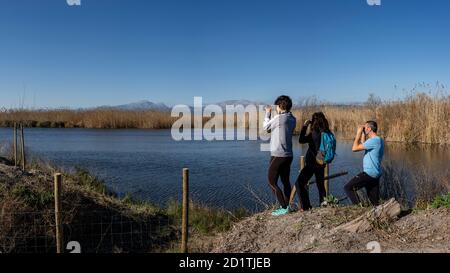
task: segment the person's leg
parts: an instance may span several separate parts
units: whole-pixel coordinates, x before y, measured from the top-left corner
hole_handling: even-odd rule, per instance
[[[368,197],[372,205],[377,206],[379,205],[380,196],[379,195],[380,190],[379,189],[379,184],[380,182],[379,177],[378,179],[374,179],[368,183],[365,187],[367,192]]]
[[[324,167],[315,167],[314,170],[315,177],[319,195],[320,205],[324,200],[324,199],[326,196],[326,192],[324,180],[324,175],[325,171]]]
[[[344,189],[348,197],[353,204],[357,204],[361,202],[360,201],[356,193],[356,191],[363,187],[367,186],[366,185],[370,180],[370,176],[369,176],[363,172],[357,175],[344,186]]]
[[[268,175],[269,185],[276,197],[281,207],[286,208],[287,208],[287,204],[285,200],[284,195],[280,188],[279,188],[277,184],[280,173],[280,166],[283,161],[283,158],[274,157],[271,161],[269,168]]]
[[[293,159],[292,157],[287,157],[289,158],[285,158],[285,160],[282,164],[280,172],[280,178],[283,184],[284,194],[285,200],[288,205],[292,189],[290,182],[290,170]]]
[[[301,206],[302,210],[308,210],[312,208],[310,203],[309,194],[308,183],[310,179],[314,173],[313,167],[306,165],[300,173],[296,181],[296,184],[297,192]]]
[[[269,169],[272,162],[276,157],[272,156],[270,158],[269,165]]]

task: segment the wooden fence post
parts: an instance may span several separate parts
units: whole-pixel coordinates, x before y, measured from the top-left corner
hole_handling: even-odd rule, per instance
[[[62,187],[62,176],[59,172],[54,175],[54,189],[55,211],[55,215],[56,237],[56,249],[58,254],[63,253],[63,237],[62,216],[62,205],[61,201]]]
[[[328,180],[329,175],[329,171],[330,165],[328,164],[327,163],[325,167],[325,171],[324,175],[326,179],[325,178],[324,183],[326,194],[326,196],[329,196],[330,192],[329,194],[329,178]]]
[[[187,253],[188,251],[188,236],[189,228],[188,230],[189,210],[189,169],[184,167],[183,172],[183,191],[182,212],[182,242],[181,249],[182,253]]]
[[[17,167],[18,162],[17,153],[17,124],[18,123],[14,122],[14,126],[13,141],[13,147],[14,159],[14,163],[15,165],[13,166]]]
[[[294,204],[295,197],[297,190],[296,186],[295,184],[292,188],[291,195],[289,199],[289,205],[292,207]],[[302,156],[300,158],[300,172],[305,166],[305,158],[306,157]]]
[[[21,145],[22,163],[22,170],[25,171],[26,167],[25,143],[24,136],[24,127],[22,122],[20,126],[21,132]]]

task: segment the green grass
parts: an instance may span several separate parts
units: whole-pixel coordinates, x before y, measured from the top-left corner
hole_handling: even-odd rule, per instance
[[[29,206],[35,208],[43,208],[47,206],[48,206],[54,202],[54,196],[52,192],[48,191],[40,190],[42,191],[37,191],[23,185],[18,185],[12,189],[11,193],[15,198],[19,199],[25,203]]]
[[[205,235],[209,235],[229,230],[233,223],[238,221],[250,215],[248,211],[242,208],[231,211],[229,211],[222,209],[208,207],[200,204],[191,202],[189,212],[189,227],[195,232]],[[172,217],[177,221],[181,221],[182,213],[182,207],[180,203],[175,201],[170,201],[167,210],[168,215]]]
[[[75,173],[72,178],[77,181],[81,186],[90,191],[91,191],[108,196],[112,196],[116,198],[117,194],[109,190],[104,182],[93,175],[87,170],[76,166]]]
[[[130,193],[127,193],[121,200],[123,204],[140,211],[144,210],[145,211],[149,211],[153,213],[157,213],[162,214],[164,213],[164,210],[160,207],[148,201],[137,199]]]
[[[436,197],[431,204],[431,207],[435,209],[442,208],[450,208],[450,192],[446,193],[448,194],[444,194],[440,196],[438,196]]]
[[[213,234],[220,232],[226,231],[231,227],[233,223],[238,221],[250,215],[248,211],[242,208],[231,211],[228,211],[224,209],[213,208],[193,202],[191,201],[189,213],[189,225],[192,230],[200,234],[207,235]],[[131,194],[129,193],[119,200],[124,204],[138,211],[149,211],[153,213],[165,214],[174,219],[174,223],[179,226],[181,226],[182,207],[179,201],[170,201],[166,208],[161,207],[150,202],[137,199]],[[85,188],[90,191],[93,191],[105,195],[111,196],[118,198],[117,194],[109,190],[103,181],[94,176],[86,170],[81,168],[77,168],[74,176],[79,183]]]
[[[322,201],[321,207],[335,207],[339,205],[339,199],[330,194],[331,195],[329,195],[325,197],[323,203]]]

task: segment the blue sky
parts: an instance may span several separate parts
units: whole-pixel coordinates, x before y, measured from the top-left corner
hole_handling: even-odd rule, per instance
[[[316,95],[320,98],[335,102],[364,101],[370,92],[387,99],[403,97],[403,88],[409,89],[419,82],[450,84],[450,0],[382,0],[382,7],[371,7],[363,0],[160,0],[83,0],[80,7],[69,7],[64,0],[0,0],[0,107],[18,107],[22,97],[26,107],[84,107],[120,104],[144,99],[170,104],[193,104],[193,96],[203,96],[206,102],[239,99],[270,101],[282,92],[294,98]]]

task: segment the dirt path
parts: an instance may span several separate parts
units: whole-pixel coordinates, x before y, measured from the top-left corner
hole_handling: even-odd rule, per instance
[[[444,209],[420,211],[408,215],[388,225],[375,228],[369,232],[356,234],[343,231],[335,231],[333,228],[354,219],[368,210],[364,208],[354,207],[346,207],[342,208],[322,208],[303,213],[294,213],[278,218],[271,216],[269,211],[251,217],[238,223],[228,232],[218,236],[212,252],[240,253],[253,252],[261,252],[265,253],[272,252],[282,253],[315,252],[371,252],[368,248],[368,242],[378,242],[382,252],[450,252],[450,209]]]

